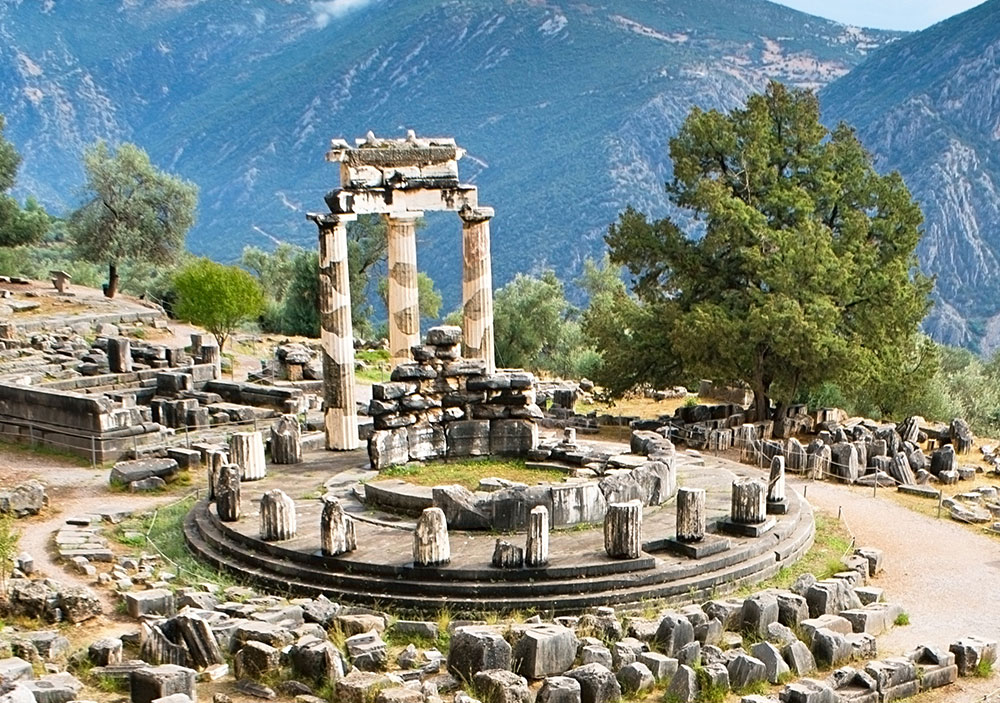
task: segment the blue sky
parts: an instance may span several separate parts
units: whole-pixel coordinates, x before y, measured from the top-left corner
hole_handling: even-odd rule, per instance
[[[782,4],[812,14],[849,24],[887,29],[904,30],[920,30],[979,4],[984,0],[774,0]]]

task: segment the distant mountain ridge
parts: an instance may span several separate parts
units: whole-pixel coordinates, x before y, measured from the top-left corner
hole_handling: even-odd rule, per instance
[[[233,261],[244,244],[266,245],[281,240],[315,247],[315,232],[303,213],[323,209],[323,193],[336,185],[336,170],[322,158],[331,137],[358,137],[371,129],[382,136],[401,136],[408,127],[423,135],[454,136],[469,153],[460,165],[463,179],[479,184],[482,202],[497,208],[493,229],[494,272],[498,286],[518,272],[548,265],[571,277],[585,256],[599,252],[608,223],[629,202],[657,217],[669,211],[662,184],[671,176],[666,144],[692,105],[731,109],[772,77],[797,85],[821,88],[902,34],[846,27],[761,0],[620,0],[604,4],[566,0],[384,0],[336,17],[323,14],[332,4],[253,0],[210,2],[206,0],[48,0],[0,4],[0,92],[11,138],[25,156],[20,183],[55,208],[73,204],[80,181],[79,151],[94,138],[137,141],[160,164],[201,185],[200,218],[188,241],[194,251]],[[458,303],[460,286],[458,222],[437,215],[422,234],[418,261],[444,289],[446,310]]]
[[[925,211],[925,235],[918,250],[923,268],[937,275],[938,305],[925,326],[940,341],[992,351],[1000,348],[1000,297],[996,293],[1000,259],[1000,0],[992,0],[874,53],[864,64],[819,93],[828,121],[845,120],[856,127],[863,142],[876,156],[880,169],[898,169]]]

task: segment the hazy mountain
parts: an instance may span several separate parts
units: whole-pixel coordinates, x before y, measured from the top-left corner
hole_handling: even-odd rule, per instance
[[[422,135],[453,135],[469,152],[460,165],[464,180],[479,183],[482,203],[494,206],[494,268],[498,285],[518,271],[549,265],[570,276],[585,255],[598,251],[607,225],[628,202],[658,216],[667,212],[662,183],[670,177],[666,143],[692,105],[730,109],[772,77],[797,85],[819,87],[844,74],[900,34],[846,27],[760,0],[618,0],[603,3],[562,0],[335,0],[331,2],[163,0],[7,0],[0,5],[0,110],[8,117],[8,134],[25,156],[20,183],[53,207],[72,205],[80,181],[79,152],[92,139],[133,140],[148,149],[156,162],[201,185],[200,219],[189,240],[190,249],[225,260],[234,260],[243,244],[287,240],[313,247],[315,232],[303,213],[323,209],[323,193],[336,186],[336,169],[322,160],[330,137],[401,136],[410,127]],[[445,291],[447,308],[460,296],[458,218],[438,214],[422,234],[419,261]]]
[[[1000,0],[992,0],[874,53],[867,62],[821,92],[826,118],[853,123],[867,147],[877,155],[880,169],[898,169],[924,209],[926,234],[918,250],[924,269],[937,275],[938,304],[926,327],[939,340],[993,351],[1000,346],[1000,299],[994,277],[1000,269],[1000,43]]]

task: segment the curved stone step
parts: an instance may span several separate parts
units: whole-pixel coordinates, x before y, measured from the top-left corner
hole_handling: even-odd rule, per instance
[[[385,574],[356,569],[338,572],[268,553],[276,545],[259,543],[252,549],[218,528],[204,502],[192,509],[185,522],[185,536],[190,549],[208,562],[276,591],[313,595],[324,594],[338,600],[372,606],[392,605],[402,611],[432,612],[446,607],[450,610],[483,611],[525,609],[571,612],[599,605],[618,605],[652,599],[677,600],[711,596],[771,576],[789,561],[800,557],[811,545],[814,532],[813,514],[807,503],[800,501],[800,517],[788,533],[760,538],[758,554],[738,559],[722,559],[722,565],[710,570],[695,562],[683,571],[665,572],[661,569],[643,569],[638,572],[572,579],[552,578],[539,581],[508,581],[497,583],[477,579],[415,580],[418,570],[412,570],[403,581],[395,571]],[[420,570],[423,577],[436,570]]]

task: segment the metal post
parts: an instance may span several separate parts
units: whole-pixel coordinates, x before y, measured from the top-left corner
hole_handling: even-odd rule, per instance
[[[186,423],[185,426],[185,432],[186,448],[190,450],[190,440],[189,427]]]
[[[33,428],[30,424],[28,427],[29,430],[30,444],[33,449],[35,445],[34,435],[33,432]]]
[[[94,436],[95,435],[91,435],[91,458],[92,468],[97,468],[96,451],[96,440]]]
[[[943,491],[939,491],[938,499],[937,514],[937,518],[940,520],[941,516],[943,497]]]
[[[135,459],[139,459],[139,455],[137,445],[137,439],[136,435],[133,435],[133,454]]]

